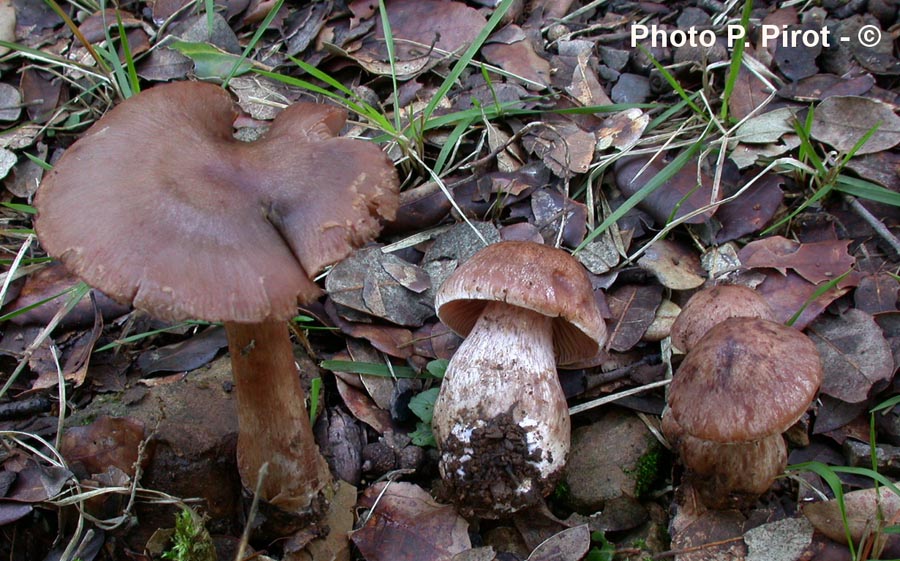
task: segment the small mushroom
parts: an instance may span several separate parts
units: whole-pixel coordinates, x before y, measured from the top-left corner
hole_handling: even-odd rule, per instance
[[[261,497],[290,513],[316,509],[318,496],[332,479],[313,439],[286,321],[295,315],[298,303],[309,303],[322,293],[311,277],[380,232],[380,218],[391,219],[396,211],[398,183],[392,163],[375,144],[336,136],[347,118],[343,109],[312,103],[298,103],[281,111],[262,138],[252,143],[239,142],[232,134],[237,108],[226,90],[208,83],[182,82],[152,87],[111,109],[66,151],[41,184],[34,202],[38,211],[35,226],[43,247],[80,278],[118,300],[165,320],[199,319],[224,322],[231,356],[239,416],[238,463],[244,485],[252,489],[264,462],[270,466]]]
[[[738,285],[719,285],[698,291],[691,296],[672,326],[671,335],[673,345],[682,351],[687,352],[715,325],[730,317],[753,317],[770,320],[774,320],[774,313],[765,299],[757,292],[749,287]]]
[[[570,363],[595,355],[606,339],[607,331],[594,299],[591,283],[582,266],[566,251],[527,241],[503,241],[484,248],[459,267],[441,286],[436,297],[437,316],[451,329],[466,338],[449,363],[434,410],[433,427],[440,454],[439,467],[448,497],[458,504],[463,514],[494,518],[537,503],[552,490],[564,466],[570,443],[570,423],[566,401],[557,376],[556,365]]]
[[[663,418],[663,431],[677,448],[688,473],[688,477],[704,503],[711,509],[739,505],[762,494],[785,468],[787,456],[782,434],[802,416],[814,398],[822,379],[822,365],[815,345],[799,331],[775,322],[757,318],[736,317],[726,319],[711,328],[689,352],[677,370],[669,389],[668,401],[669,409]]]

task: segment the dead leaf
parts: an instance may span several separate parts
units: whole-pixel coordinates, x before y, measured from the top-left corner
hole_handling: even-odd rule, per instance
[[[584,204],[573,200],[553,189],[540,189],[533,192],[531,196],[531,208],[534,215],[534,224],[539,230],[546,244],[555,246],[558,238],[562,240],[562,245],[569,247],[577,247],[585,237],[586,231],[587,208]],[[560,237],[560,226],[562,226],[562,233]]]
[[[638,108],[630,108],[604,119],[600,128],[595,131],[597,138],[597,150],[604,150],[611,147],[619,149],[624,149],[632,145],[639,139],[649,123],[651,117]]]
[[[606,293],[606,298],[614,320],[609,329],[609,348],[616,351],[625,352],[638,343],[656,316],[656,311],[662,301],[662,286],[656,285],[643,286],[639,285],[624,285]]]
[[[591,541],[589,528],[587,524],[583,524],[562,531],[541,543],[529,556],[526,561],[579,561],[588,551]]]
[[[370,509],[361,528],[351,533],[351,539],[368,561],[452,561],[453,556],[472,547],[467,533],[468,523],[458,515],[452,506],[438,504],[420,486],[405,482],[381,482],[367,488],[360,499],[358,507]]]
[[[862,277],[854,294],[854,302],[857,308],[870,314],[875,314],[897,310],[897,302],[900,285],[895,277],[887,273],[876,273]]]
[[[391,254],[382,252],[380,247],[371,247],[356,251],[347,258],[335,265],[326,278],[326,291],[337,304],[381,318],[395,324],[407,326],[421,326],[425,320],[434,315],[433,304],[428,296],[423,294],[431,285],[430,277],[425,271]]]
[[[885,151],[853,158],[848,162],[847,167],[864,178],[879,184],[895,192],[900,192],[900,154],[893,151]]]
[[[668,223],[672,218],[676,219],[710,204],[711,200],[712,179],[704,172],[698,170],[697,161],[691,161],[683,167],[671,178],[641,201],[638,206],[650,214],[660,224]],[[616,184],[626,197],[634,195],[668,164],[661,157],[657,157],[650,162],[652,155],[621,158],[614,166]],[[713,209],[685,221],[691,224],[704,223],[713,213]],[[642,174],[637,174],[648,164]]]
[[[459,53],[471,43],[486,24],[485,18],[476,10],[459,1],[423,0],[392,0],[386,5],[395,51],[395,63],[392,69],[387,54],[386,43],[382,26],[378,25],[373,36],[364,40],[362,47],[355,53],[343,53],[355,60],[368,71],[383,75],[395,74],[399,80],[409,79],[446,58],[446,53]]]
[[[82,475],[89,475],[103,473],[112,465],[130,476],[134,476],[139,447],[145,436],[145,425],[136,419],[125,417],[116,418],[103,416],[87,425],[68,428],[62,440],[61,452],[71,467]],[[144,462],[149,458],[143,457]]]
[[[851,240],[836,240],[808,243],[801,243],[779,236],[771,236],[749,243],[740,250],[739,257],[744,266],[748,268],[774,268],[784,273],[787,269],[791,269],[810,282],[816,284],[832,280],[851,269],[856,260],[847,252]]]
[[[0,121],[14,121],[18,120],[21,113],[22,96],[18,88],[6,83],[0,83]],[[0,13],[2,13],[2,8],[0,8]]]
[[[493,64],[514,75],[526,80],[523,85],[535,89],[542,89],[549,85],[551,70],[550,63],[537,53],[527,31],[514,24],[510,24],[490,37],[481,50],[481,54],[488,63]],[[514,35],[510,40],[503,40],[504,35]]]
[[[699,256],[688,248],[677,242],[663,239],[655,242],[646,248],[638,263],[641,268],[650,272],[658,279],[663,286],[675,290],[689,290],[700,286],[706,281],[706,274],[700,264]]]
[[[822,316],[807,327],[807,334],[817,346],[823,363],[824,376],[820,392],[851,403],[863,402],[873,390],[878,391],[894,374],[894,364],[891,349],[880,328],[870,314],[851,308],[838,317]]]
[[[800,517],[798,518],[788,518],[767,523],[748,530],[744,535],[744,540],[747,545],[747,561],[797,561],[810,545],[813,538],[813,527],[806,518]]]
[[[779,208],[784,196],[781,186],[784,182],[783,176],[775,173],[767,173],[739,197],[733,201],[720,206],[715,216],[723,226],[716,235],[716,243],[721,244],[761,230],[772,218]],[[739,184],[744,184],[748,179],[745,175]]]
[[[757,115],[743,122],[735,131],[734,138],[744,144],[768,144],[778,142],[784,135],[796,133],[793,124],[795,122],[797,110],[791,107],[783,107]]]
[[[217,355],[219,351],[227,346],[227,340],[223,327],[213,326],[184,341],[147,351],[140,354],[137,360],[137,365],[143,373],[147,375],[159,372],[189,372],[207,364]]]
[[[820,73],[796,82],[788,84],[778,90],[779,96],[803,102],[820,101],[832,96],[860,96],[868,92],[875,84],[875,80],[870,73],[852,77],[843,77],[832,74]]]
[[[900,511],[900,498],[887,487],[879,487],[846,492],[843,496],[844,506],[851,538],[857,544],[865,537],[879,530],[879,520],[889,521],[895,520]],[[842,543],[847,543],[847,536],[842,518],[840,505],[836,499],[804,504],[802,511],[816,529],[835,541]]]
[[[788,321],[798,311],[804,309],[793,325],[796,328],[802,330],[825,310],[829,304],[849,291],[849,287],[843,286],[827,291],[814,300],[809,301],[818,287],[792,271],[782,274],[774,270],[764,271],[765,279],[761,284],[757,286],[757,290],[766,300],[774,311],[776,321],[783,323]]]
[[[546,122],[532,133],[526,134],[523,140],[523,144],[527,150],[539,157],[557,177],[569,177],[573,174],[579,174],[587,172],[594,156],[596,140],[595,135],[582,129],[572,121],[562,119],[558,119],[551,122]]]
[[[64,90],[64,81],[60,78],[30,67],[21,73],[20,84],[23,100],[23,104],[30,119],[36,123],[44,124],[59,117],[56,113],[57,108],[66,101],[67,95]]]
[[[354,417],[371,427],[380,434],[395,430],[389,412],[377,407],[371,399],[360,390],[348,384],[340,377],[335,378],[338,391],[341,397],[343,402]]]
[[[779,70],[793,82],[816,74],[818,70],[816,59],[822,51],[822,42],[816,42],[810,45],[805,44],[801,41],[789,41],[780,36],[776,39],[777,43],[774,58]],[[816,32],[817,28],[811,23],[798,25],[790,25],[779,34],[792,34],[804,32]],[[818,29],[821,29],[820,23]]]
[[[746,67],[742,65],[739,71],[737,80],[731,97],[729,101],[729,110],[734,118],[740,120],[746,117],[769,98],[770,93],[765,83]]]
[[[833,147],[842,152],[849,152],[859,140],[874,127],[878,127],[874,133],[855,154],[860,155],[869,154],[886,150],[900,143],[900,119],[887,104],[867,98],[852,96],[833,96],[824,100],[815,108],[811,133],[812,137]]]
[[[29,458],[25,462],[24,467],[18,471],[16,477],[3,500],[21,503],[35,503],[45,501],[58,495],[73,476],[72,472],[65,468],[54,466],[44,466]]]

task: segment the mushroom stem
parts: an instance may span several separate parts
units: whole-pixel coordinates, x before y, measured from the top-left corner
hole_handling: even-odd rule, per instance
[[[472,330],[454,355],[448,367],[434,411],[433,428],[441,455],[440,468],[450,498],[470,514],[493,518],[535,504],[551,491],[562,470],[569,449],[570,423],[565,398],[557,376],[553,343],[553,319],[533,311],[499,302],[487,304]]]
[[[315,497],[330,482],[330,472],[315,443],[305,402],[305,394],[296,368],[288,329],[284,321],[274,320],[253,324],[225,322],[237,399],[239,428],[237,449],[239,473],[246,487],[253,488],[263,464],[269,463],[268,475],[261,488],[261,497],[288,512],[299,512],[308,508]]]

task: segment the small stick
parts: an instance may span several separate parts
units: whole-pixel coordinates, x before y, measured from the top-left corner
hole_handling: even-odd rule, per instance
[[[857,198],[849,195],[844,195],[844,199],[851,207],[899,256],[900,254],[900,241],[889,229],[883,222],[876,217],[863,205],[859,202]]]

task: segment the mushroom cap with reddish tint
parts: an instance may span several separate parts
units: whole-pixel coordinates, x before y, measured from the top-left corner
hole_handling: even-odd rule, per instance
[[[713,326],[730,317],[753,317],[770,320],[774,320],[774,312],[764,298],[757,292],[749,287],[738,285],[720,285],[695,292],[685,305],[672,326],[670,333],[674,347],[688,353],[693,347]]]
[[[592,285],[582,265],[565,251],[534,242],[522,241],[504,241],[487,246],[461,265],[441,286],[436,296],[436,310],[441,321],[456,333],[465,336],[470,332],[488,302],[497,301],[531,310],[553,318],[553,342],[557,363],[566,364],[593,356],[607,338],[607,329],[594,299]]]
[[[321,291],[309,278],[379,232],[381,219],[391,219],[396,211],[398,183],[391,160],[373,143],[336,136],[347,118],[340,108],[311,103],[297,103],[280,112],[263,138],[247,144],[232,137],[237,108],[228,93],[216,85],[193,82],[177,82],[148,89],[110,110],[64,153],[42,184],[34,201],[38,211],[35,226],[43,247],[80,278],[118,300],[170,321],[188,318],[248,323],[292,317],[298,303],[315,299]]]
[[[815,396],[822,379],[822,365],[816,346],[800,331],[772,321],[755,318],[729,318],[714,326],[687,355],[677,371],[670,386],[668,400],[674,419],[689,435],[700,439],[723,443],[731,443],[757,440],[785,431],[801,417]]]

